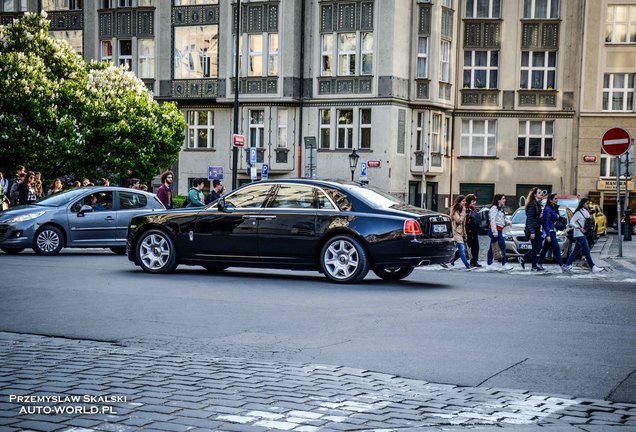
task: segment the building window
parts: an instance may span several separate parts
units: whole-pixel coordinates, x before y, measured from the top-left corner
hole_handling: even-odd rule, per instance
[[[248,76],[263,76],[263,39],[262,35],[248,35],[248,51],[249,61],[248,72]]]
[[[264,110],[250,110],[250,121],[249,130],[250,136],[249,147],[264,147],[264,131],[265,127],[264,120]]]
[[[499,18],[501,14],[501,0],[466,0],[466,18]]]
[[[417,65],[417,78],[428,78],[428,37],[419,37],[418,42]]]
[[[373,74],[374,46],[374,34],[370,32],[350,32],[344,33],[323,34],[321,37],[321,76],[334,76],[333,63],[333,58],[337,55],[338,63],[336,72],[338,76],[369,75]],[[335,46],[334,40],[337,40],[337,46]]]
[[[441,41],[440,60],[440,76],[439,81],[449,83],[450,81],[450,59],[451,43],[448,41]]]
[[[498,67],[499,51],[464,51],[463,84],[464,88],[477,88],[496,89],[498,86]]]
[[[119,40],[118,63],[119,66],[127,66],[128,70],[132,70],[132,40]]]
[[[121,7],[131,7],[132,5],[132,0],[119,0],[118,2],[118,6]]]
[[[333,34],[324,34],[321,38],[321,76],[333,76],[333,52],[334,48],[333,41],[334,39]]]
[[[537,19],[555,19],[559,18],[559,0],[524,0],[524,18]]]
[[[609,43],[636,43],[636,5],[612,5],[607,8],[606,36],[605,41]]]
[[[76,53],[82,55],[83,51],[83,38],[81,30],[72,30],[68,31],[53,31],[49,32],[50,36],[54,38],[54,39],[66,41]]]
[[[288,116],[288,109],[278,109],[277,113],[278,121],[278,147],[287,147]]]
[[[113,62],[113,54],[112,41],[110,40],[102,40],[101,44],[101,48],[100,59],[103,61]]]
[[[155,69],[154,48],[155,44],[153,39],[138,39],[138,74],[139,78],[145,78],[150,79],[154,78],[155,74]]]
[[[214,111],[186,111],[187,129],[186,137],[187,143],[187,147],[191,149],[203,148],[212,149],[214,148]]]
[[[416,140],[416,144],[415,151],[423,151],[426,145],[425,142],[425,118],[426,112],[417,112],[417,127]]]
[[[520,157],[544,157],[549,158],[553,156],[553,131],[554,125],[553,121],[520,121],[519,124],[518,151],[517,155]]]
[[[3,7],[2,12],[24,12],[28,11],[28,7],[27,0],[2,0]],[[57,5],[60,3],[59,1],[55,2],[49,0],[49,2],[45,3],[49,9],[43,7],[43,10],[51,10],[49,11],[58,10],[68,10],[68,5],[66,5],[66,9],[58,9],[56,8],[64,5]]]
[[[461,134],[461,147],[460,152],[461,156],[496,156],[496,120],[463,120]]]
[[[432,113],[431,134],[431,143],[430,152],[438,154],[441,153],[441,127],[442,115],[438,113]]]
[[[441,0],[441,5],[448,8],[452,9],[453,5],[453,0]]]
[[[371,149],[371,109],[360,109],[360,123],[359,128],[360,140],[359,149]]]
[[[337,110],[337,117],[338,121],[337,126],[337,149],[349,149],[353,148],[353,110]]]
[[[138,0],[138,6],[141,7],[150,7],[154,6],[154,0]]]
[[[634,111],[635,74],[604,74],[603,97],[603,111],[627,111],[629,112]]]
[[[44,0],[42,3],[42,9],[45,11],[60,11],[79,10],[83,9],[83,0]],[[20,11],[26,11],[26,0],[19,0]],[[5,9],[3,10],[6,12],[8,11],[6,7],[8,3],[14,3],[14,0],[4,0]]]
[[[279,37],[277,33],[271,33],[267,36],[269,37],[268,51],[269,55],[268,66],[268,76],[278,76],[278,72],[279,68],[278,66],[279,60]]]
[[[320,143],[319,145],[321,149],[331,149],[331,109],[321,109],[319,113],[320,115]]]
[[[601,149],[600,166],[600,177],[614,179],[616,178],[616,162],[618,158],[620,164],[620,175],[623,179],[626,175],[626,159],[630,161],[632,166],[633,167],[634,155],[634,146],[631,145],[627,153],[617,158],[617,157],[606,154],[603,149]],[[633,178],[633,169],[632,167],[627,174],[627,178]]]
[[[206,26],[194,26],[174,27],[175,40],[174,45],[174,79],[181,79],[214,78],[218,77],[218,25],[210,25]]]
[[[537,89],[550,90],[555,89],[557,52],[528,51],[523,51],[521,61],[521,70],[520,89]]]

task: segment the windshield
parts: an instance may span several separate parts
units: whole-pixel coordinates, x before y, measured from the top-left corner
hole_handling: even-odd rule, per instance
[[[514,212],[514,213],[511,220],[512,224],[525,224],[526,220],[526,214],[525,209],[519,209]]]
[[[402,205],[401,201],[387,193],[373,187],[365,186],[367,187],[357,187],[353,186],[350,190],[358,197],[364,201],[369,205],[376,208],[389,208],[395,205]]]
[[[46,198],[44,198],[36,202],[37,205],[56,207],[63,206],[67,204],[73,200],[80,195],[85,193],[87,189],[76,188],[56,194]]]

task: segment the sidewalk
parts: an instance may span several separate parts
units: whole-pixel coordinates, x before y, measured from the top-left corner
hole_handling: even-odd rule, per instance
[[[0,431],[63,431],[71,432],[151,430],[156,431],[285,431],[308,432],[347,430],[386,432],[445,431],[463,430],[528,432],[538,430],[553,432],[601,432],[610,429],[619,432],[636,431],[636,404],[617,403],[601,400],[578,399],[565,395],[542,394],[521,390],[437,384],[347,367],[302,363],[269,362],[235,358],[218,358],[195,354],[126,347],[110,343],[7,333],[0,333]]]
[[[602,267],[608,268],[608,270],[625,271],[632,273],[636,273],[636,238],[631,241],[622,241],[622,257],[619,257],[619,239],[616,233],[610,233],[605,236],[599,238],[592,249],[592,257],[595,262]]]

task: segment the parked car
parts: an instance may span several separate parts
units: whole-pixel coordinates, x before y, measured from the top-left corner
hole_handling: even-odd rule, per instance
[[[601,235],[605,236],[607,232],[607,218],[599,205],[593,204],[589,206],[595,222],[595,236],[597,237]]]
[[[532,248],[530,239],[526,236],[525,231],[526,215],[525,208],[519,208],[513,213],[511,221],[512,225],[505,228],[504,233],[506,245],[506,254],[508,258],[522,256]],[[557,231],[557,238],[561,251],[562,258],[566,260],[574,243],[571,231],[566,228],[572,218],[573,214],[569,207],[559,207],[560,220],[557,225],[565,229]],[[545,258],[553,262],[554,258],[551,248]]]
[[[166,210],[154,194],[131,189],[115,187],[87,187],[73,189],[42,199],[31,205],[15,207],[0,213],[0,249],[9,254],[18,254],[26,248],[32,248],[37,254],[48,255],[56,254],[64,247],[107,247],[119,254],[125,254],[127,227],[133,216],[155,210]]]
[[[636,235],[636,215],[634,211],[630,214],[630,222],[631,230],[633,235]],[[626,229],[624,216],[625,215],[621,216],[621,232],[625,232],[625,227]],[[618,230],[618,223],[617,225],[618,218],[616,218],[613,224],[613,228],[614,230]]]
[[[128,232],[128,258],[148,273],[171,273],[179,264],[200,265],[212,272],[222,271],[231,266],[315,270],[322,272],[328,280],[338,283],[354,283],[362,280],[370,270],[383,279],[398,280],[407,277],[416,266],[449,262],[456,248],[452,239],[450,216],[407,205],[389,195],[370,187],[353,184],[298,179],[257,182],[241,187],[207,207],[142,215],[132,219]]]

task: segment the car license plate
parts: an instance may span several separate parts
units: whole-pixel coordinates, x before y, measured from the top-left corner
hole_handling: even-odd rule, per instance
[[[531,249],[532,247],[532,245],[530,244],[520,244],[519,247],[521,249]]]
[[[445,233],[447,232],[447,228],[446,225],[439,224],[437,225],[433,225],[433,232],[436,233]]]

